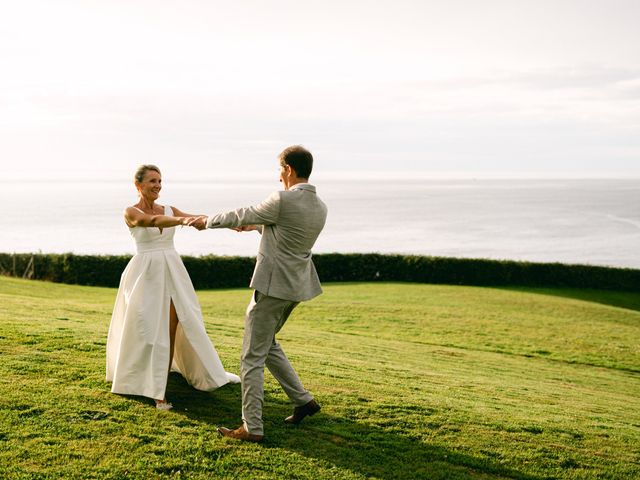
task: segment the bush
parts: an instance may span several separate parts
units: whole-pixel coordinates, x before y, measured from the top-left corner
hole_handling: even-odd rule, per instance
[[[589,288],[628,291],[640,291],[640,270],[632,269],[553,263],[543,263],[403,255],[361,254],[334,254],[314,254],[314,261],[322,282],[379,281],[394,281],[461,285]],[[0,254],[0,274],[65,283],[113,287],[118,286],[121,274],[131,256],[98,256],[67,254]],[[248,287],[256,259],[250,257],[224,257],[212,256],[182,257],[196,289]]]

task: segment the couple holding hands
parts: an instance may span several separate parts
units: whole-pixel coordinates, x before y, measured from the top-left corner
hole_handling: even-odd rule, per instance
[[[323,292],[312,259],[311,250],[326,221],[327,209],[308,180],[313,166],[313,156],[301,146],[291,146],[279,154],[281,191],[276,191],[258,205],[210,216],[186,214],[175,207],[156,205],[162,183],[159,169],[152,165],[142,165],[135,174],[135,184],[140,198],[137,204],[126,209],[123,215],[136,244],[136,252],[123,272],[108,333],[106,379],[111,382],[113,393],[145,396],[154,399],[158,409],[167,410],[173,407],[165,398],[169,371],[177,371],[197,390],[211,391],[228,383],[242,383],[242,425],[234,430],[221,427],[217,429],[221,435],[247,441],[260,442],[264,436],[262,416],[265,365],[280,384],[296,408],[284,421],[296,424],[319,411],[321,407],[304,387],[275,337],[299,302],[311,299]],[[258,230],[262,237],[250,286],[254,291],[246,312],[240,377],[226,371],[206,332],[200,307],[194,288],[180,257],[173,246],[174,226],[187,225],[200,229],[230,228],[240,231]]]

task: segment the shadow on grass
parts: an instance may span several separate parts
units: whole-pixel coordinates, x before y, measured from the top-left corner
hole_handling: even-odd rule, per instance
[[[637,311],[640,311],[640,293],[634,292],[607,291],[603,290],[583,289],[540,288],[525,287],[491,287],[496,289],[554,296],[580,300]]]
[[[216,425],[224,425],[238,421],[241,402],[241,390],[239,384],[229,384],[212,392],[206,392],[194,389],[179,373],[173,372],[169,375],[166,393],[166,399],[174,405],[173,413],[178,413],[192,419]],[[155,406],[154,400],[143,396],[131,395],[120,395],[124,398],[148,405],[151,407]]]
[[[291,413],[292,407],[285,397],[266,394],[264,411],[266,439],[258,448],[292,451],[299,455],[321,461],[325,468],[338,467],[366,477],[412,480],[420,478],[441,479],[455,479],[476,478],[480,476],[534,480],[541,478],[503,467],[493,459],[476,457],[429,443],[425,440],[403,431],[401,419],[393,420],[383,413],[376,414],[378,418],[386,418],[383,426],[372,426],[347,418],[343,418],[325,413],[328,408],[297,426],[286,425],[282,420]],[[240,385],[228,385],[213,392],[202,392],[192,389],[180,375],[172,374],[169,382],[168,397],[175,405],[174,414],[184,416],[191,420],[215,426],[238,427],[241,422],[241,394]],[[232,444],[237,441],[220,439]],[[429,427],[425,418],[425,430]]]

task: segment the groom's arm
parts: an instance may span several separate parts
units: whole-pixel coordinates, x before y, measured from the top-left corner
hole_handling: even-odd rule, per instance
[[[256,206],[242,208],[208,217],[206,224],[206,228],[235,228],[250,225],[271,225],[277,222],[280,210],[280,196],[279,192],[275,192],[265,200]],[[262,231],[261,226],[257,230]]]

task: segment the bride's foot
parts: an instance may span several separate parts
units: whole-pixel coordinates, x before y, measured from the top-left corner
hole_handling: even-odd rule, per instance
[[[172,404],[166,401],[166,399],[164,400],[155,400],[156,406],[157,409],[162,410],[169,410],[173,408]]]
[[[235,384],[237,383],[241,383],[241,381],[240,377],[232,373],[228,372],[226,372],[227,379],[229,383]]]

